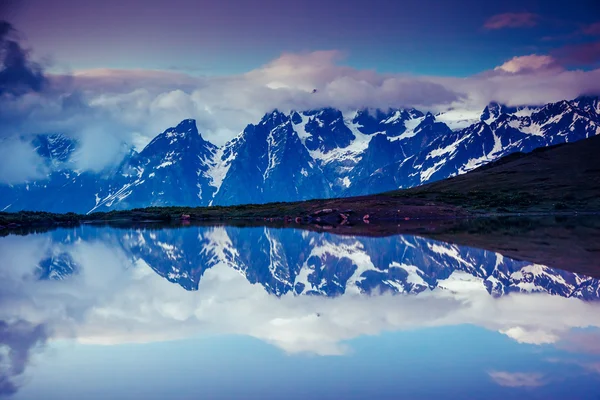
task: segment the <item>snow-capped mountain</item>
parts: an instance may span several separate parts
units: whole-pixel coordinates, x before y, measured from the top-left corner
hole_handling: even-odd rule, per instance
[[[248,125],[241,134],[228,143],[215,161],[212,183],[216,190],[215,198],[208,204],[217,205],[225,205],[249,203],[261,203],[275,201],[287,201],[294,199],[325,197],[332,195],[325,176],[309,152],[308,148],[304,146],[298,133],[295,129],[290,117],[276,110],[266,116],[256,125]]]
[[[156,136],[139,154],[133,152],[123,161],[114,177],[108,179],[107,185],[100,187],[94,198],[95,203],[91,211],[102,210],[113,207],[124,208],[144,207],[150,202],[155,206],[179,204],[194,206],[206,205],[208,200],[212,199],[215,189],[211,184],[212,180],[207,173],[212,166],[217,147],[203,139],[197,128],[195,121],[188,119]]]
[[[278,296],[289,294],[333,297],[346,293],[373,294],[383,292],[402,294],[417,294],[433,290],[460,292],[476,290],[486,291],[493,296],[501,296],[514,292],[539,292],[588,300],[600,300],[600,281],[587,276],[511,259],[494,252],[451,244],[409,235],[376,238],[343,236],[290,229],[221,227],[191,227],[182,229],[138,230],[125,230],[89,227],[82,229],[53,231],[52,237],[53,244],[49,256],[40,262],[38,275],[40,279],[67,279],[69,274],[78,274],[78,268],[69,252],[82,242],[99,240],[124,250],[133,261],[142,260],[159,275],[187,290],[196,290],[206,271],[217,266],[225,266],[236,270],[252,284],[260,284],[268,293]],[[74,234],[78,235],[76,240],[69,242]]]
[[[68,252],[60,252],[54,251],[39,263],[36,275],[40,280],[62,280],[75,273],[78,271],[78,266]]]
[[[61,135],[37,136],[32,143],[44,161],[47,178],[12,186],[0,185],[0,210],[15,211],[24,209],[82,213],[139,207],[169,205],[203,206],[302,200],[374,193],[415,186],[461,174],[514,152],[528,152],[538,147],[579,140],[600,134],[600,102],[598,97],[581,97],[571,101],[562,101],[541,106],[513,107],[492,103],[484,109],[478,120],[472,120],[472,114],[457,112],[459,123],[450,123],[452,111],[436,116],[413,109],[340,111],[332,108],[285,113],[276,110],[265,115],[259,123],[249,125],[237,136],[220,148],[203,139],[194,120],[186,120],[158,135],[140,152],[131,151],[119,165],[97,173],[76,171],[73,166],[79,143]]]

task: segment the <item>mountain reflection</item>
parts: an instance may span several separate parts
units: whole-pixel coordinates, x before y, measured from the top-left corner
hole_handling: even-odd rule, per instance
[[[80,267],[71,254],[81,242],[89,243],[99,241],[123,253],[133,265],[140,262],[146,264],[160,276],[190,291],[197,290],[206,271],[217,266],[225,266],[237,271],[253,284],[259,284],[270,294],[280,296],[290,293],[297,295],[317,295],[333,297],[349,292],[371,294],[387,292],[416,294],[438,288],[456,292],[479,287],[495,297],[514,292],[539,292],[588,300],[598,299],[600,295],[600,281],[590,277],[504,257],[498,253],[436,241],[415,236],[403,235],[378,238],[343,236],[290,229],[244,228],[218,226],[154,230],[124,230],[88,227],[81,229],[54,231],[48,234],[48,251],[38,264],[36,275],[41,279],[65,279],[78,272]]]
[[[305,352],[323,355],[345,354],[348,339],[391,331],[470,324],[505,335],[518,342],[538,345],[564,343],[576,328],[600,328],[600,282],[594,278],[507,258],[493,252],[450,244],[414,236],[396,236],[377,238],[345,236],[289,229],[214,227],[189,227],[177,229],[124,229],[85,226],[23,236],[0,237],[0,330],[29,332],[28,346],[38,346],[47,339],[75,339],[82,343],[105,344],[158,342],[202,335],[234,334],[254,337],[292,353]],[[0,378],[9,383],[24,371],[23,360],[11,373],[0,371]],[[0,346],[15,347],[9,341],[21,336],[17,333],[3,334]],[[19,344],[22,354],[29,355],[29,347]]]

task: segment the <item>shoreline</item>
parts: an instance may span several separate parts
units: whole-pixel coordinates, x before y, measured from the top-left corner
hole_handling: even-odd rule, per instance
[[[421,215],[410,213],[403,213],[395,218],[379,214],[365,214],[370,216],[366,220],[363,215],[348,216],[347,218],[340,217],[340,211],[336,209],[323,209],[332,211],[319,214],[318,210],[312,213],[293,217],[283,215],[261,216],[252,215],[242,216],[231,216],[227,214],[204,216],[200,213],[195,213],[193,209],[188,209],[191,214],[189,219],[183,219],[172,214],[167,218],[157,213],[149,212],[142,210],[126,210],[107,213],[102,213],[101,217],[67,213],[63,214],[53,213],[22,211],[15,213],[0,213],[0,221],[11,221],[7,223],[0,222],[0,234],[20,229],[33,229],[40,228],[57,229],[65,227],[75,227],[83,225],[102,225],[118,227],[125,225],[161,225],[165,227],[182,227],[190,225],[226,225],[270,226],[275,225],[283,227],[304,229],[308,226],[319,226],[326,230],[330,227],[344,227],[351,228],[357,225],[373,226],[378,225],[384,226],[392,224],[415,225],[432,223],[457,222],[479,219],[501,218],[558,217],[599,216],[600,211],[592,210],[552,211],[525,211],[508,213],[504,212],[471,212],[454,215],[428,213]],[[39,214],[48,215],[42,218],[30,217]]]
[[[334,235],[372,237],[388,237],[405,235],[418,236],[443,242],[487,250],[514,259],[600,278],[600,212],[593,211],[529,212],[509,214],[483,213],[441,218],[426,217],[407,220],[394,220],[354,221],[332,224],[325,221],[301,222],[287,222],[281,217],[268,219],[242,218],[191,220],[161,220],[120,218],[104,219],[92,219],[59,223],[14,226],[0,231],[0,236],[38,234],[60,229],[89,227],[89,228],[126,230],[133,229],[153,230],[197,228],[218,226],[236,228],[298,229]]]

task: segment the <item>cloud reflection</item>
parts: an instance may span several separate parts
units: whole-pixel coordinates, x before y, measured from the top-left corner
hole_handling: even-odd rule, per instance
[[[587,351],[593,344],[593,329],[580,332],[580,328],[600,328],[600,302],[582,300],[592,295],[598,283],[590,278],[510,260],[494,253],[407,236],[384,238],[358,238],[287,229],[205,227],[165,230],[129,230],[83,227],[25,236],[0,237],[0,324],[1,386],[4,393],[17,391],[32,350],[51,340],[72,339],[85,344],[151,343],[211,335],[241,335],[257,338],[290,354],[342,355],[350,351],[348,341],[359,337],[397,331],[470,324],[503,334],[517,342],[538,345],[552,344],[569,351]],[[493,371],[489,377],[502,386],[521,387],[541,385],[544,379],[536,375]]]
[[[170,340],[201,334],[236,334],[253,336],[270,343],[290,353],[307,352],[325,355],[343,354],[346,350],[342,342],[364,335],[375,335],[382,332],[462,324],[472,324],[502,333],[521,343],[540,344],[555,343],[567,337],[572,328],[600,327],[599,303],[541,293],[512,293],[501,297],[490,296],[483,282],[463,273],[415,295],[394,295],[389,291],[367,295],[356,290],[331,298],[316,296],[298,296],[291,290],[278,297],[268,292],[262,284],[249,282],[248,272],[235,268],[226,249],[210,253],[214,266],[204,271],[196,291],[187,291],[155,273],[149,263],[165,255],[153,253],[155,258],[133,255],[123,238],[130,238],[139,232],[104,229],[84,228],[90,230],[85,238],[74,231],[59,241],[52,240],[52,233],[22,237],[11,236],[0,239],[1,291],[0,320],[24,320],[31,324],[49,326],[54,338],[73,337],[82,342],[108,344]],[[51,254],[59,254],[69,253],[77,272],[60,281],[48,279],[40,281],[39,265]],[[232,243],[223,228],[199,228],[202,232],[220,239],[211,244]],[[366,252],[343,255],[348,258],[359,257],[356,265],[365,264]],[[204,242],[202,248],[192,247],[197,252],[206,252],[211,243]],[[307,240],[316,243],[319,234],[309,232]]]
[[[23,320],[18,320],[14,322],[9,322],[0,320],[0,396],[11,395],[17,392],[21,378],[29,361],[31,354],[35,349],[44,345],[48,337],[44,325],[35,325]]]
[[[545,380],[543,375],[539,373],[508,372],[502,371],[492,371],[488,373],[494,382],[501,386],[518,388],[521,387],[537,387],[545,385],[547,383]]]

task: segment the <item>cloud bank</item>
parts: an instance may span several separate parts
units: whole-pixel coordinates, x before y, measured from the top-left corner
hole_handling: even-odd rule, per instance
[[[29,59],[28,51],[22,48],[20,44],[15,37],[16,32],[10,23],[0,20],[0,96],[6,93],[13,94],[18,94],[29,91],[40,91],[44,85],[45,81],[41,66]]]
[[[24,148],[22,142],[36,133],[63,133],[78,140],[81,146],[74,160],[76,169],[99,171],[118,162],[130,146],[140,149],[159,133],[187,118],[195,118],[202,136],[220,146],[236,135],[249,123],[255,123],[267,112],[277,108],[283,111],[311,109],[329,106],[348,111],[363,108],[412,107],[433,112],[460,109],[478,113],[492,100],[512,105],[538,104],[574,98],[581,94],[600,93],[600,69],[584,70],[569,70],[564,67],[576,60],[578,64],[596,59],[594,45],[590,51],[575,48],[554,54],[532,54],[515,57],[496,67],[472,76],[462,78],[383,73],[372,70],[362,70],[343,65],[345,54],[337,50],[308,52],[296,54],[287,53],[258,68],[243,74],[224,76],[194,76],[172,71],[124,70],[99,69],[75,72],[65,75],[43,74],[41,69],[14,39],[12,27],[4,23],[0,31],[3,45],[8,51],[2,60],[0,77],[0,137],[11,142],[5,148],[18,148],[24,162],[13,165],[19,172],[10,172],[8,165],[0,171],[0,183],[14,183],[40,178],[42,160],[32,150]],[[508,14],[488,21],[490,28],[528,23],[536,19],[528,14]]]

